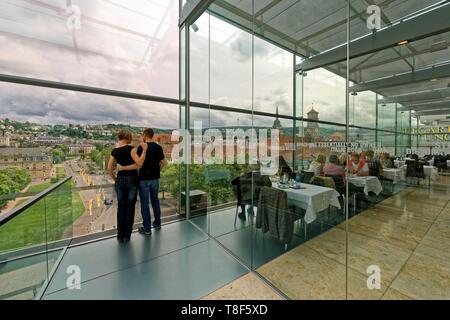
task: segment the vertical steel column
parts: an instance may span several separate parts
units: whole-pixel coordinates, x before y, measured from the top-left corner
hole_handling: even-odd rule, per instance
[[[191,153],[190,124],[190,29],[190,25],[185,25],[185,97],[186,101],[185,110],[185,135],[184,139],[185,147],[185,165],[186,167],[185,184],[186,218],[190,220],[190,167]]]
[[[378,110],[379,106],[378,101],[378,95],[376,92],[376,123],[375,130],[376,128],[375,135],[375,142],[378,147],[379,140],[378,142],[379,135],[378,137],[379,124],[379,120],[378,119],[379,115]]]
[[[346,73],[346,138],[347,144],[346,142],[347,163],[349,163],[348,150],[348,145],[350,136],[349,117],[350,119],[349,110],[349,102],[350,104],[349,95],[349,91],[350,63],[350,4],[350,0],[348,0],[347,3],[347,55],[346,60],[347,64]],[[349,214],[348,197],[349,191],[348,180],[346,183],[346,190],[345,213],[346,218],[345,227],[346,234],[345,245],[345,296],[348,300],[348,236],[349,228],[348,224]]]
[[[394,141],[395,149],[394,147],[395,154],[397,154],[398,148],[397,144],[398,144],[397,134],[398,130],[398,105],[396,102],[395,105],[395,137]]]
[[[412,114],[411,110],[409,111],[408,128],[409,132],[408,147],[410,149],[412,148],[413,138],[412,131],[411,133],[412,125]]]
[[[294,171],[296,170],[295,166],[296,162],[296,129],[297,125],[296,114],[297,114],[296,110],[297,104],[296,106],[297,94],[296,96],[297,91],[296,82],[297,84],[296,77],[297,74],[295,70],[296,60],[296,56],[297,55],[293,54],[293,115],[294,119],[293,124],[293,131],[292,135],[293,139],[292,154],[293,165]]]
[[[419,132],[420,124],[420,116],[417,116],[417,132],[416,130],[417,140],[416,147],[417,151],[419,151],[420,141],[420,136]]]

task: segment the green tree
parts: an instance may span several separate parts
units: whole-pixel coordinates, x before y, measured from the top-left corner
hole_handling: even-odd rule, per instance
[[[0,170],[0,207],[3,207],[7,202],[9,198],[14,198],[16,193],[20,192],[24,188],[30,183],[31,177],[27,170],[19,167],[10,166]]]
[[[64,162],[66,159],[66,153],[61,148],[57,147],[56,146],[53,150],[52,148],[53,159],[54,163],[58,164]]]
[[[235,189],[231,184],[231,180],[249,171],[250,169],[249,165],[227,164],[201,165],[195,164],[191,164],[190,169],[190,189],[194,190],[198,189],[208,193],[209,203],[208,205],[213,206],[223,203],[232,202],[235,198]],[[166,189],[177,199],[180,195],[180,178],[183,184],[184,170],[184,165],[180,165],[171,163],[173,164],[167,164],[161,174],[162,178],[162,183],[166,183]],[[211,179],[211,171],[220,171],[228,174],[218,179]]]

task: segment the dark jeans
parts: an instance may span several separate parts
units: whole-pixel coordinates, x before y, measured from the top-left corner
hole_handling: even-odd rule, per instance
[[[135,207],[137,197],[138,181],[138,177],[126,176],[118,176],[115,183],[115,189],[117,196],[118,201],[117,216],[117,237],[120,239],[130,239],[134,223]]]
[[[160,205],[158,197],[159,189],[159,178],[154,180],[148,180],[140,181],[139,189],[139,193],[141,205],[141,213],[145,230],[151,230],[151,220],[149,204],[149,199],[153,208],[154,218],[154,224],[159,226],[161,223],[160,215],[161,215]]]

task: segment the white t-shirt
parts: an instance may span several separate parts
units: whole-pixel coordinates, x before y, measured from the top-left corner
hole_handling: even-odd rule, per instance
[[[308,171],[313,172],[314,172],[315,175],[318,176],[322,174],[324,165],[316,161],[313,161],[310,165]]]
[[[361,170],[360,170],[359,174],[369,173],[369,168],[367,163],[366,162]],[[360,163],[352,163],[353,170],[358,170],[359,164]]]

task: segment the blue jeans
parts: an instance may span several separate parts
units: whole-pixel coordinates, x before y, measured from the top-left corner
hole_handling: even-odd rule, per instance
[[[153,208],[154,220],[154,224],[158,226],[162,223],[160,218],[161,212],[160,205],[158,197],[159,189],[159,178],[154,180],[148,180],[140,181],[139,192],[140,199],[141,203],[141,213],[145,230],[151,230],[151,220],[149,204],[149,199]]]
[[[136,198],[137,200],[138,177],[128,176],[118,176],[115,182],[115,189],[117,196],[118,201],[117,212],[117,237],[120,239],[128,239],[131,237],[134,221]]]

